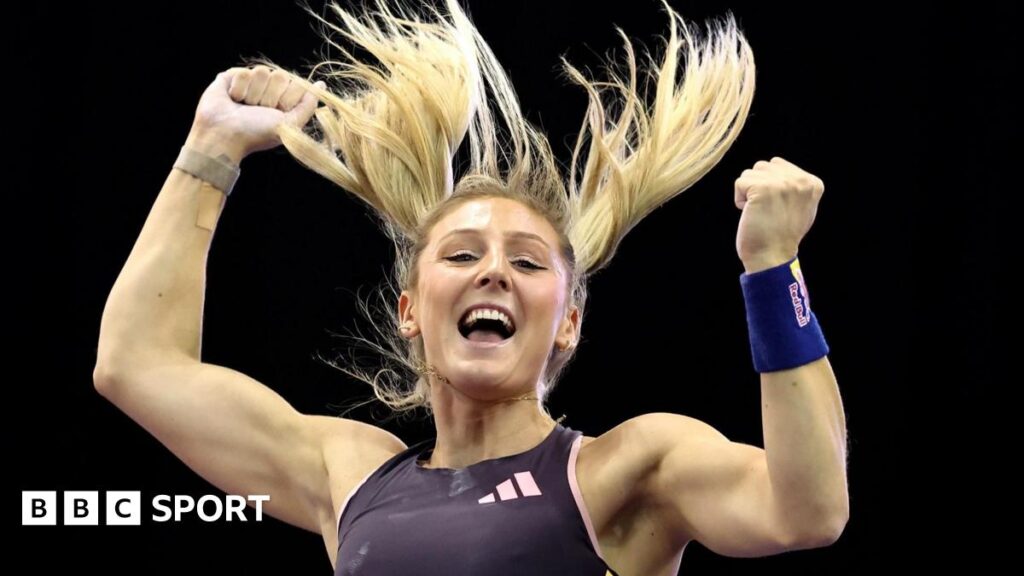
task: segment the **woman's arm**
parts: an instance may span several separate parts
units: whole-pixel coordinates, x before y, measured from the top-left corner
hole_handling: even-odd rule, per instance
[[[138,238],[108,297],[101,320],[95,378],[99,382],[111,382],[110,375],[130,373],[147,364],[164,362],[170,359],[200,361],[201,339],[206,261],[214,232],[225,202],[225,194],[192,175],[175,168],[171,170],[149,214]],[[214,158],[219,157],[236,166],[241,162],[242,152],[232,147],[230,141],[193,128],[185,145]]]
[[[229,368],[202,363],[200,359],[206,261],[214,232],[227,196],[201,179],[174,167],[166,179],[131,252],[108,297],[101,322],[94,382],[98,392],[150,433],[194,471],[228,494],[268,494],[266,513],[316,533],[331,512],[328,483],[318,439],[305,418],[270,388]],[[194,129],[185,143],[196,151],[238,165],[243,155],[226,140]]]
[[[193,176],[174,168],[168,177],[136,243],[109,296],[101,324],[98,359],[93,375],[96,389],[207,481],[229,494],[270,496],[263,509],[275,518],[316,533],[336,530],[330,483],[323,452],[326,442],[343,455],[352,474],[363,474],[406,447],[399,439],[379,428],[351,420],[300,414],[278,394],[258,381],[232,369],[200,362],[200,351],[206,258],[216,224],[224,205],[225,194]],[[186,144],[199,152],[238,163],[241,153],[214,135],[192,132]],[[344,478],[337,481],[341,487],[352,483]]]
[[[674,533],[680,546],[693,539],[716,553],[731,557],[757,557],[829,545],[839,537],[849,516],[846,478],[845,421],[836,382],[826,357],[790,370],[761,374],[765,449],[732,441],[710,425],[688,416],[664,413],[646,414],[629,420],[621,427],[622,445],[630,447],[649,474],[638,484],[640,501],[668,532]]]
[[[837,539],[849,517],[846,471],[846,439],[845,418],[836,380],[827,357],[828,349],[815,320],[796,256],[798,245],[813,222],[824,187],[822,180],[778,156],[744,171],[735,186],[735,204],[742,210],[736,247],[748,276],[741,277],[751,333],[751,346],[755,367],[761,374],[765,449],[731,441],[707,424],[691,418],[669,414],[648,414],[635,419],[630,428],[637,438],[628,445],[645,447],[647,468],[654,471],[643,485],[643,500],[682,543],[694,538],[715,552],[730,556],[762,556],[789,550],[827,545]]]
[[[97,364],[100,381],[109,373],[133,372],[135,365],[164,361],[169,354],[181,359],[200,360],[202,318],[206,261],[213,235],[225,201],[225,194],[202,180],[175,168],[171,170],[126,263],[112,289],[102,316]],[[233,68],[220,73],[204,92],[198,105],[192,128],[185,145],[199,153],[238,166],[246,155],[280,145],[277,128],[285,123],[301,127],[307,125],[315,110],[317,97],[291,75],[271,72],[266,66],[253,69]]]
[[[785,512],[785,516],[796,528],[825,526],[827,541],[834,541],[842,531],[849,517],[849,509],[846,464],[847,445],[845,417],[837,381],[827,357],[796,368],[761,374],[763,432],[768,471],[777,505]]]
[[[331,488],[344,489],[353,482],[346,475],[364,473],[405,447],[396,437],[379,428],[346,419],[301,415],[273,390],[235,370],[200,362],[206,259],[226,195],[193,175],[172,169],[111,292],[102,317],[94,384],[100,393],[149,432],[198,474],[228,494],[271,496],[263,509],[282,521],[332,537],[336,529]],[[302,87],[282,75],[272,77],[267,70],[234,69],[220,74],[203,95],[193,130],[185,145],[202,154],[237,164],[247,153],[274,146],[274,126],[282,120],[304,125],[312,114],[316,99],[302,93]],[[342,458],[348,467],[334,479],[327,472],[323,448],[329,444],[336,458]],[[282,95],[280,100],[261,105],[265,88],[267,93]],[[202,119],[227,119],[229,124],[210,128]]]

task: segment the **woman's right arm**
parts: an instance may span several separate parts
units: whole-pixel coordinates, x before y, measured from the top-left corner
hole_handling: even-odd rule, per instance
[[[97,369],[135,370],[142,366],[169,362],[200,361],[206,261],[216,225],[226,200],[224,193],[196,177],[174,167],[170,172],[148,216],[137,240],[109,295],[102,315],[97,356]],[[209,156],[220,158],[235,166],[240,164],[242,153],[231,147],[227,139],[193,129],[184,145]]]
[[[225,194],[203,181],[176,168],[170,172],[128,258],[109,295],[101,320],[94,384],[100,393],[153,435],[198,474],[228,494],[269,494],[271,500],[263,505],[269,515],[317,533],[334,525],[334,513],[322,446],[329,437],[333,450],[341,449],[354,470],[369,470],[406,446],[396,437],[377,427],[350,420],[302,415],[271,389],[234,370],[200,361],[206,258],[225,200]],[[202,153],[236,164],[253,148],[251,143],[197,121],[185,145]],[[223,90],[236,87],[229,78],[218,76]]]

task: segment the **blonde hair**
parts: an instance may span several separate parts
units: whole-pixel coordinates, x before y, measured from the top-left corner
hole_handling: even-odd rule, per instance
[[[693,185],[721,159],[743,127],[753,99],[755,74],[753,53],[730,13],[704,42],[696,42],[684,20],[662,0],[671,27],[660,66],[648,55],[650,67],[638,70],[632,44],[620,28],[627,55],[625,79],[609,65],[607,80],[593,82],[562,58],[567,77],[587,90],[590,104],[573,150],[567,187],[546,137],[524,119],[513,87],[493,53],[455,0],[446,0],[447,14],[430,7],[430,18],[423,18],[407,6],[375,0],[376,11],[359,18],[335,4],[329,5],[342,23],[335,26],[306,8],[312,15],[374,58],[377,64],[364,63],[325,34],[325,40],[341,52],[341,60],[324,60],[303,81],[323,102],[308,130],[282,123],[277,134],[294,159],[372,206],[397,253],[390,295],[378,290],[380,310],[360,301],[362,309],[384,345],[359,337],[406,375],[386,366],[371,373],[351,363],[333,366],[373,387],[374,395],[398,414],[421,407],[430,413],[430,385],[421,372],[425,360],[422,336],[409,341],[398,334],[395,305],[400,290],[417,286],[417,262],[433,225],[460,204],[475,198],[504,197],[521,202],[547,219],[561,238],[561,254],[570,273],[567,290],[582,319],[585,310],[587,277],[608,265],[625,235],[652,210]],[[575,353],[575,346],[563,352],[553,348],[538,391],[545,400]],[[467,133],[469,137],[469,167],[456,179],[452,161]],[[649,79],[655,84],[652,102],[639,92]],[[319,73],[328,84],[326,90],[312,85]],[[676,79],[681,59],[686,64],[683,79]],[[264,58],[255,62],[285,71]]]

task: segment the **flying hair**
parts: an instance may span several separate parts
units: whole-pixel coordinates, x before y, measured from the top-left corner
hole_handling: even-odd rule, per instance
[[[697,37],[680,15],[662,0],[670,25],[660,59],[648,53],[640,67],[627,33],[617,27],[626,52],[625,71],[606,65],[607,78],[593,81],[563,58],[565,77],[585,90],[590,100],[573,150],[568,176],[564,175],[545,135],[526,121],[512,85],[500,63],[456,0],[443,0],[444,11],[430,4],[419,11],[400,0],[369,0],[376,8],[358,15],[331,2],[336,24],[305,8],[324,25],[324,40],[341,55],[318,62],[306,77],[261,58],[252,62],[294,74],[322,103],[308,128],[281,123],[278,134],[284,147],[299,162],[370,206],[397,252],[392,283],[378,292],[380,307],[360,302],[381,343],[357,337],[389,361],[385,367],[370,372],[348,361],[330,364],[373,387],[375,397],[399,413],[422,407],[430,414],[430,385],[420,370],[425,359],[421,336],[409,341],[398,334],[396,304],[400,290],[415,288],[418,278],[416,263],[432,226],[456,207],[474,198],[499,197],[516,199],[546,218],[560,235],[562,257],[571,275],[566,289],[583,317],[588,277],[608,266],[624,236],[652,211],[694,184],[717,164],[738,136],[750,111],[755,85],[754,53],[731,15],[710,23],[707,36]],[[578,348],[553,349],[538,388],[541,401],[546,399]],[[468,166],[458,176],[452,163],[468,135]],[[329,31],[335,32],[355,50],[340,45]],[[315,80],[325,80],[326,88],[314,86]]]

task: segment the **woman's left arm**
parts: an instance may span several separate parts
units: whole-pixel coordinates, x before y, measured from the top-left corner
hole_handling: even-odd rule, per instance
[[[757,163],[736,181],[736,206],[742,210],[736,247],[748,275],[793,261],[785,273],[797,276],[787,283],[790,309],[781,308],[773,284],[782,274],[750,280],[745,286],[750,324],[755,367],[761,374],[765,449],[732,441],[710,425],[690,417],[667,413],[643,414],[608,432],[608,445],[621,446],[630,458],[613,458],[644,471],[642,481],[635,483],[642,507],[682,544],[694,539],[718,554],[733,557],[753,557],[829,545],[839,537],[850,515],[846,475],[846,433],[843,407],[823,340],[787,333],[786,321],[796,322],[804,329],[813,329],[809,300],[795,258],[798,244],[809,229],[825,186],[821,180],[778,157]],[[775,300],[760,301],[765,289]]]
[[[692,417],[668,413],[651,413],[635,417],[607,434],[620,433],[615,439],[650,473],[639,484],[641,501],[665,529],[676,534],[681,544],[695,539],[714,552],[729,557],[758,557],[834,544],[845,528],[849,515],[846,475],[846,438],[844,414],[835,378],[826,356],[804,365],[786,370],[761,373],[764,449],[732,441],[713,427]]]
[[[766,460],[773,494],[779,507],[786,512],[785,517],[796,526],[825,526],[832,541],[841,533],[849,517],[849,504],[846,473],[846,429],[844,412],[835,376],[826,356],[810,363],[795,368],[761,374],[762,419]]]
[[[836,378],[825,356],[793,368],[761,372],[763,430],[769,477],[777,503],[797,525],[814,525],[824,520],[839,533],[849,517],[846,471],[846,429],[844,412]],[[742,173],[735,183],[735,204],[742,212],[737,234],[736,249],[748,275],[779,266],[796,258],[799,244],[812,225],[824,188],[823,180],[776,156],[769,162],[761,161]]]

